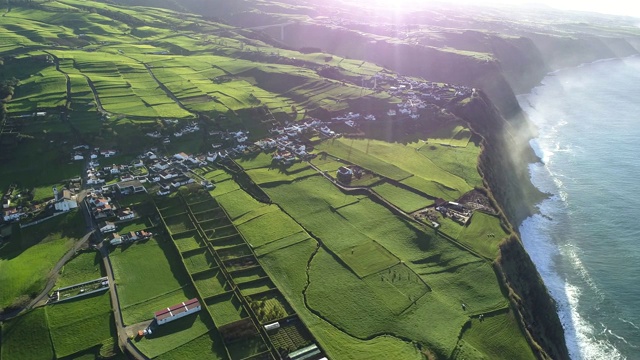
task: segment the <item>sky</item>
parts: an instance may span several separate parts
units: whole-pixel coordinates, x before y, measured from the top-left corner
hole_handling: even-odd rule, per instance
[[[633,0],[492,0],[481,0],[481,2],[490,3],[529,4],[540,3],[555,8],[565,10],[572,10],[596,12],[608,14],[634,16],[640,18],[640,3]]]
[[[440,2],[445,2],[457,4],[488,4],[486,5],[501,4],[519,5],[530,4],[539,4],[562,10],[572,10],[596,12],[608,14],[633,16],[640,19],[640,3],[635,0],[440,0]],[[402,4],[407,5],[414,3],[426,3],[430,0],[369,0],[375,3],[384,3],[392,5]]]

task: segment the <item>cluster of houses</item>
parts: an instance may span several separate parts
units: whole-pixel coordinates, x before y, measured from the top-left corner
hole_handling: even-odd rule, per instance
[[[15,203],[16,198],[21,199],[22,195],[15,185],[10,186],[8,190],[4,195],[2,199],[2,220],[5,222],[13,222],[18,221],[26,217],[34,215],[45,209],[49,209],[53,212],[67,212],[73,209],[77,208],[76,191],[79,191],[81,178],[69,180],[68,187],[62,188],[60,192],[55,186],[53,189],[53,199],[40,203],[28,205],[22,205],[19,200]]]
[[[73,147],[73,153],[71,156],[72,160],[77,161],[85,160],[86,156],[87,157],[92,160],[96,160],[100,157],[108,158],[116,155],[118,151],[111,149],[102,150],[99,148],[90,149],[89,145],[78,145]]]
[[[200,128],[197,122],[193,121],[181,128],[174,131],[172,135],[175,137],[182,137],[183,135],[198,132]],[[158,139],[163,138],[163,143],[166,144],[170,143],[170,137],[163,135],[160,131],[157,130],[144,134],[149,137]],[[178,123],[178,120],[172,119],[166,119],[164,123],[173,124]]]
[[[103,195],[101,190],[96,189],[88,194],[85,199],[89,207],[89,210],[96,221],[104,221],[110,219],[116,219],[120,221],[129,220],[135,218],[135,212],[129,208],[118,209],[115,204],[113,204],[110,197]]]
[[[403,100],[402,106],[398,105],[401,114],[408,115],[412,113],[406,111],[412,108],[424,109],[430,104],[436,104],[443,105],[445,102],[455,98],[471,96],[476,90],[463,85],[447,84],[440,84],[428,81],[423,81],[402,77],[396,77],[379,73],[374,76],[374,88],[378,86],[378,81],[389,85],[387,91],[390,95],[398,97]]]
[[[111,245],[116,246],[125,243],[132,242],[149,239],[154,234],[145,230],[131,231],[125,234],[119,234],[117,231],[117,223],[110,221],[104,221],[99,224],[99,229],[102,234],[106,236],[109,241]]]
[[[363,119],[367,121],[376,121],[376,117],[374,115],[370,114],[362,116],[360,113],[356,113],[350,112],[348,114],[340,116],[334,117],[331,120],[335,122],[344,122],[347,126],[354,127],[355,127],[357,121],[359,121]]]

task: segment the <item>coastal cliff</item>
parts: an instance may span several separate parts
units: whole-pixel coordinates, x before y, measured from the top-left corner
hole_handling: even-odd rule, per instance
[[[287,31],[283,42],[292,47],[311,46],[346,57],[370,61],[405,75],[418,76],[434,81],[464,84],[481,90],[468,101],[448,106],[448,110],[468,122],[473,131],[483,138],[483,148],[478,165],[486,186],[490,191],[512,233],[500,246],[500,252],[494,263],[494,269],[503,282],[511,302],[512,307],[532,348],[540,359],[568,359],[569,355],[555,302],[551,297],[533,262],[525,250],[517,230],[519,224],[536,211],[535,204],[547,197],[532,185],[527,164],[539,161],[527,142],[535,135],[514,94],[528,92],[551,71],[601,59],[630,56],[638,53],[640,41],[634,38],[593,36],[589,34],[567,36],[547,35],[527,31],[517,36],[504,36],[475,31],[462,31],[443,34],[440,40],[414,45],[372,37],[357,31],[298,23],[293,31]],[[442,50],[450,46],[462,51]]]
[[[519,162],[512,156],[513,150],[522,147],[511,134],[515,132],[512,125],[506,121],[484,93],[478,92],[470,102],[453,107],[452,112],[469,123],[473,131],[482,136],[482,152],[479,159],[479,168],[484,180],[499,208],[502,218],[510,224],[518,224],[533,211],[533,205],[544,196],[531,184],[525,163],[535,160],[526,151]],[[550,296],[534,264],[525,250],[516,230],[510,226],[512,235],[500,244],[500,252],[493,264],[495,271],[501,278],[507,290],[514,313],[518,315],[523,330],[532,348],[540,359],[569,359],[563,328],[557,315],[555,302]]]

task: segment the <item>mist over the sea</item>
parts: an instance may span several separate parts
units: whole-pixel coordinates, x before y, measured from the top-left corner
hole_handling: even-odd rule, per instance
[[[526,95],[519,96],[520,103],[540,133],[530,144],[544,162],[530,165],[532,180],[541,190],[553,195],[539,205],[540,213],[524,221],[520,229],[525,246],[539,270],[548,288],[558,304],[560,318],[565,328],[570,353],[573,359],[640,359],[640,79],[640,58],[633,57],[622,60],[607,60],[555,72],[544,79],[543,84]]]

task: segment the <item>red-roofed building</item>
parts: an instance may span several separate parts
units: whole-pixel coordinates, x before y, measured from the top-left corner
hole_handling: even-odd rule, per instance
[[[201,304],[197,298],[194,298],[187,301],[159,311],[155,312],[154,316],[158,324],[161,325],[171,321],[176,320],[183,317],[201,310]]]

